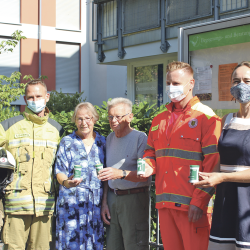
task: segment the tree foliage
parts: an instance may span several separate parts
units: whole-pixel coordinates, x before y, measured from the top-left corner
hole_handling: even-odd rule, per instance
[[[26,37],[22,35],[23,32],[19,30],[16,30],[12,35],[11,34],[12,38],[7,40],[3,40],[0,44],[0,54],[4,52],[12,52],[15,47],[17,46],[18,42],[22,39],[26,39]]]
[[[68,112],[73,111],[78,104],[85,101],[87,99],[84,99],[81,97],[84,92],[85,91],[78,93],[77,92],[74,94],[63,94],[61,89],[60,92],[55,91],[51,91],[50,95],[50,99],[48,103],[47,102],[47,106],[52,113],[61,112]]]
[[[17,82],[20,80],[21,74],[21,73],[16,71],[12,73],[10,77],[4,76],[5,75],[0,75],[0,106],[10,106],[10,103],[15,101],[19,99],[21,95],[25,94],[24,93],[24,90],[25,84]],[[8,84],[2,84],[3,81],[7,83]]]
[[[24,92],[24,88],[25,84],[21,83],[19,83],[21,77],[21,73],[16,71],[12,73],[10,77],[4,75],[0,75],[0,106],[1,110],[4,106],[10,106],[10,103],[15,101],[19,99],[22,94],[23,96]],[[12,39],[2,41],[0,44],[0,55],[4,52],[12,52],[13,50],[21,39],[26,39],[26,37],[22,35],[22,31],[18,30],[12,34]]]

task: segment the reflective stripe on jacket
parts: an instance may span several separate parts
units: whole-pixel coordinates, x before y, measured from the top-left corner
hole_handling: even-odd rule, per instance
[[[45,117],[39,117],[36,115],[26,107],[24,114],[3,121],[0,125],[0,145],[3,146],[14,156],[17,163],[13,181],[6,189],[5,202],[5,213],[10,214],[36,214],[36,216],[40,216],[53,213],[55,200],[54,194],[55,192],[53,182],[53,171],[52,167],[55,158],[57,147],[63,132],[62,127],[55,121],[49,118],[47,113]]]
[[[144,159],[154,170],[153,174],[156,174],[155,182],[156,188],[156,208],[159,209],[165,207],[183,210],[188,210],[190,203],[200,208],[205,212],[211,213],[211,204],[210,199],[216,189],[212,188],[195,188],[189,181],[189,165],[199,165],[202,172],[211,172],[219,159],[219,155],[217,151],[217,146],[221,128],[221,119],[207,106],[202,104],[197,97],[193,97],[184,109],[182,113],[178,118],[168,139],[166,135],[166,132],[173,108],[173,102],[166,106],[167,110],[158,115],[153,119],[148,138],[147,146],[145,150]]]

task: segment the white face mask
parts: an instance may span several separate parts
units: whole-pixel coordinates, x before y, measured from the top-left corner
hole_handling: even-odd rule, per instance
[[[189,85],[189,81],[185,86],[181,85],[175,86],[171,85],[167,85],[166,88],[166,92],[173,103],[174,102],[179,102],[184,99],[187,95],[189,91],[185,94],[184,93],[184,88],[188,83]]]
[[[37,101],[31,101],[27,100],[27,104],[28,108],[34,112],[35,113],[39,113],[44,109],[46,105],[45,103],[45,99],[41,99]]]

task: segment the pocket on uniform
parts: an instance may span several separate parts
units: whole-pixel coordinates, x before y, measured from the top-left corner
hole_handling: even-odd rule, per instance
[[[182,149],[197,149],[197,147],[201,147],[198,145],[201,143],[201,139],[199,135],[198,137],[198,134],[194,134],[188,133],[190,134],[182,134],[179,141],[179,147]]]
[[[54,159],[54,151],[56,151],[52,148],[48,147],[49,148],[45,148],[43,154],[42,152],[42,157],[44,160],[45,165],[48,167],[50,167],[51,164]]]
[[[32,163],[28,163],[27,162],[23,163],[20,163],[19,166],[19,171],[16,183],[16,186],[22,188],[22,189],[26,189],[30,187],[31,183],[31,179]]]
[[[44,182],[44,189],[46,193],[49,193],[51,188],[51,183],[47,182]]]
[[[194,229],[196,234],[197,234],[201,237],[208,238],[210,233],[210,226],[205,226],[203,227],[195,227]]]
[[[136,242],[138,246],[147,246],[149,242],[148,243],[149,239],[149,224],[147,222],[143,222],[141,223],[137,223],[136,226]]]
[[[152,137],[153,141],[154,141],[158,140],[159,136],[159,133],[157,129],[156,131],[150,132],[152,133]]]

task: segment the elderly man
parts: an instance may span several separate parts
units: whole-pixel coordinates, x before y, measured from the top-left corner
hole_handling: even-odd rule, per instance
[[[147,141],[147,137],[145,133],[135,130],[129,126],[133,118],[132,109],[132,104],[130,100],[123,98],[115,98],[108,102],[108,117],[111,129],[114,131],[107,137],[106,146],[106,162],[107,168],[100,171],[99,178],[104,181],[109,181],[104,183],[104,193],[102,205],[102,217],[104,222],[108,225],[107,230],[107,250],[134,250],[138,249],[143,250],[149,249],[148,240],[148,235],[149,227],[148,223],[149,209],[149,187],[151,179],[147,178],[140,180],[137,176],[137,159],[142,158]]]
[[[172,102],[166,106],[167,110],[156,116],[153,121],[150,130],[144,157],[146,161],[146,173],[143,177],[147,177],[153,174],[156,174],[156,207],[159,211],[160,225],[162,239],[165,250],[207,250],[211,219],[211,206],[209,202],[214,192],[214,188],[195,188],[189,181],[189,173],[190,165],[199,165],[200,171],[211,172],[218,161],[219,156],[217,150],[217,145],[220,134],[220,128],[221,124],[220,120],[210,108],[202,104],[197,97],[193,97],[192,92],[195,82],[193,78],[193,70],[189,64],[181,62],[171,62],[167,68],[167,86],[169,89],[169,96]]]
[[[49,111],[46,107],[49,97],[45,83],[39,79],[27,83],[25,90],[25,101],[27,105],[23,114],[1,122],[0,127],[0,146],[4,146],[15,157],[17,164],[13,181],[6,189],[5,200],[5,222],[2,233],[2,239],[4,243],[4,249],[12,250],[19,249],[29,249],[49,249],[49,243],[51,240],[51,218],[54,211],[55,193],[52,168],[58,144],[63,133],[62,127],[56,122],[49,118]]]

